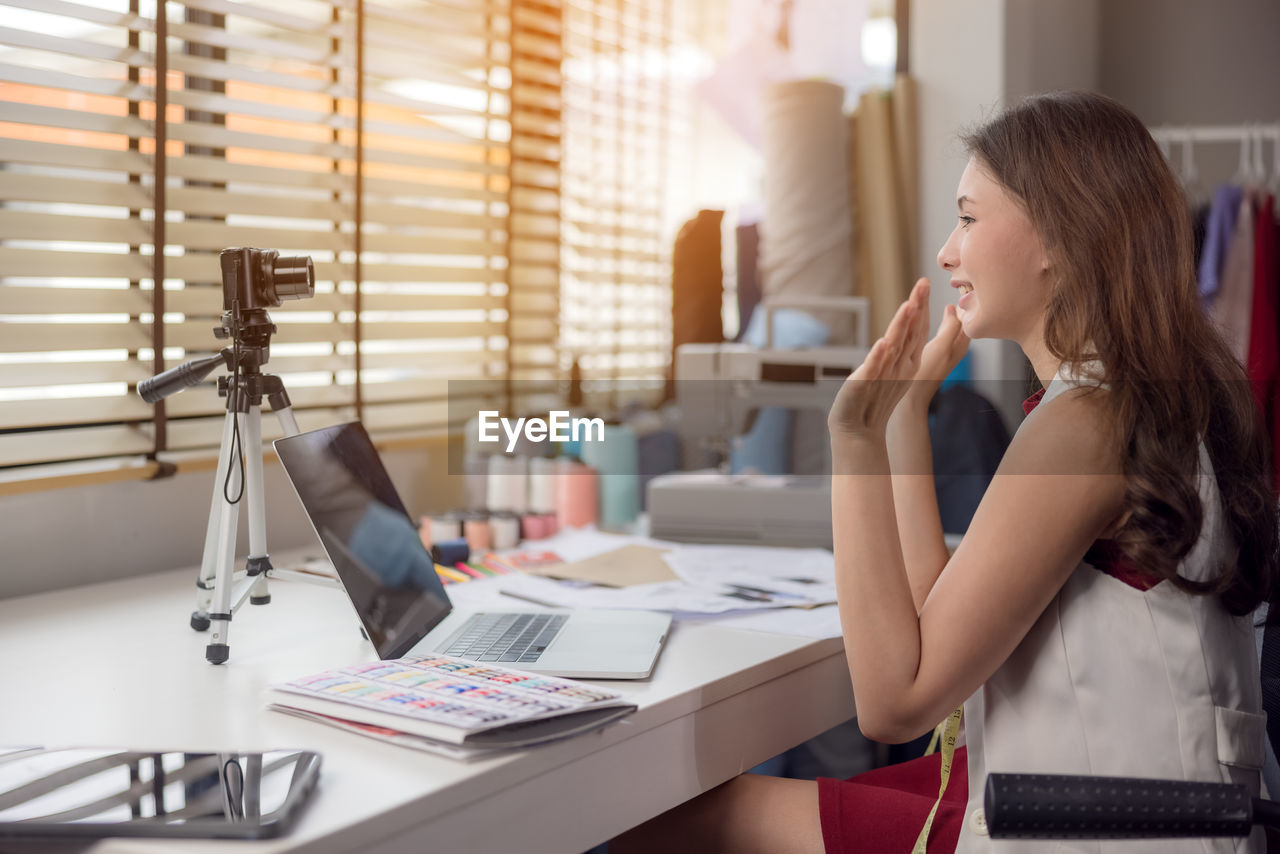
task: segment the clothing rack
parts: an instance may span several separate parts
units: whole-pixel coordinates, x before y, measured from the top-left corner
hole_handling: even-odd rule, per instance
[[[1196,143],[1237,143],[1241,145],[1236,181],[1250,180],[1258,184],[1269,182],[1273,184],[1280,183],[1280,122],[1272,123],[1247,123],[1227,125],[1164,125],[1149,130],[1169,161],[1173,164],[1172,147],[1175,143],[1181,146],[1181,160],[1179,173],[1184,186],[1191,188],[1199,186],[1199,176],[1192,149]],[[1270,177],[1263,159],[1264,142],[1268,140],[1272,143],[1272,163]]]
[[[1204,125],[1194,126],[1165,125],[1151,129],[1151,134],[1157,141],[1166,143],[1229,142],[1243,143],[1259,137],[1268,138],[1274,143],[1280,143],[1280,122],[1274,123],[1249,123],[1230,125]]]

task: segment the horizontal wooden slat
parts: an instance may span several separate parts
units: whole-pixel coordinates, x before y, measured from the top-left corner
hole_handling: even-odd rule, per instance
[[[332,81],[328,75],[311,77],[305,75],[284,73],[263,67],[253,67],[223,62],[184,54],[171,50],[169,54],[169,66],[171,70],[202,79],[226,82],[238,81],[292,91],[323,93],[336,98],[354,98],[355,87],[354,82]]]
[[[402,429],[423,429],[445,425],[449,419],[449,407],[446,401],[380,404],[364,407],[363,423],[371,432]]]
[[[229,2],[225,0],[185,0],[181,5],[187,9],[204,11],[217,15],[227,15],[242,19],[252,20],[300,33],[336,37],[346,34],[354,35],[354,22],[342,23],[332,23],[328,10],[324,10],[323,18],[316,17],[310,18],[282,12],[268,4],[259,5],[245,2]]]
[[[143,454],[152,450],[154,441],[152,424],[123,425],[14,433],[0,435],[0,466],[4,466],[87,458]]]
[[[144,365],[137,360],[116,361],[25,363],[0,365],[0,387],[44,387],[58,385],[117,382],[136,383],[151,375],[150,364]]]
[[[277,323],[278,329],[271,339],[274,344],[290,343],[329,342],[353,340],[353,323],[332,322],[327,324],[315,323]],[[191,350],[220,348],[228,343],[214,338],[208,321],[188,321],[179,323],[169,323],[165,325],[166,345],[182,347]]]
[[[5,5],[93,23],[112,28],[135,29],[149,25],[150,22],[134,13],[122,12],[56,0],[6,0]]]
[[[127,137],[147,138],[153,136],[153,126],[150,121],[126,115],[117,115],[28,104],[4,102],[2,116],[5,121],[36,126],[119,135]]]
[[[362,340],[423,340],[496,336],[502,334],[503,326],[498,323],[366,323],[362,324]]]
[[[168,422],[167,427],[168,446],[170,450],[205,448],[217,449],[220,445],[225,415],[186,419],[175,419]],[[335,409],[325,407],[314,411],[296,407],[294,414],[300,430],[307,431],[336,423],[355,419],[354,407],[342,407]],[[270,447],[270,442],[283,435],[277,419],[264,411],[261,421],[264,451]]]
[[[0,429],[27,428],[56,425],[145,420],[151,417],[153,408],[135,395],[122,395],[117,397],[94,397],[59,399],[17,400],[6,401],[0,408]]]
[[[89,77],[46,68],[36,68],[0,62],[0,82],[43,87],[65,92],[96,95],[129,100],[144,101],[154,100],[153,88],[127,80],[98,77]]]
[[[166,290],[165,295],[165,311],[209,315],[219,314],[223,309],[221,288],[187,288],[180,290]],[[286,301],[283,305],[268,309],[273,318],[285,317],[292,311],[304,312],[323,311],[336,312],[350,310],[354,307],[354,295],[330,293],[316,293],[311,298]],[[152,292],[144,291],[149,300]]]
[[[460,35],[482,34],[488,29],[485,25],[485,16],[489,16],[495,32],[506,32],[506,17],[509,5],[505,2],[476,3],[472,8],[458,9],[439,4],[401,6],[367,3],[363,8],[371,21],[387,22],[411,29],[437,30]]]
[[[20,277],[32,277],[49,276],[102,278],[111,277],[133,280],[149,277],[151,273],[151,259],[137,254],[111,254],[96,252],[81,252],[20,249],[0,247],[0,272],[7,276]]]
[[[336,53],[330,48],[327,34],[302,33],[294,32],[288,34],[289,39],[256,36],[246,32],[231,32],[226,29],[198,24],[171,20],[168,24],[168,34],[171,40],[183,40],[213,47],[226,48],[236,52],[243,58],[246,54],[257,54],[268,60],[288,59],[321,68],[338,68],[349,63],[341,53]]]
[[[136,151],[115,150],[4,138],[0,140],[0,162],[69,167],[76,168],[138,174],[149,174],[154,169],[152,157]],[[4,188],[12,175],[4,172],[0,177],[0,188]]]
[[[312,169],[291,169],[276,165],[262,166],[236,161],[230,161],[222,157],[204,156],[188,153],[180,157],[170,157],[167,162],[168,176],[217,183],[239,183],[287,187],[305,190],[325,190],[333,192],[354,192],[354,175],[334,172],[331,168],[323,171]],[[350,159],[354,161],[354,145],[350,152]]]
[[[505,271],[480,269],[438,267],[422,265],[367,263],[362,266],[363,277],[368,281],[389,282],[499,282],[505,280]]]
[[[116,324],[0,323],[0,352],[37,352],[91,350],[136,350],[151,346],[151,325],[132,322]]]
[[[363,238],[363,246],[368,252],[434,254],[457,256],[462,255],[473,255],[487,257],[498,257],[505,251],[505,242],[498,240],[488,240],[453,238],[439,238],[408,234],[370,234],[366,233]]]
[[[338,407],[354,405],[354,390],[351,386],[328,385],[324,386],[295,386],[287,389],[292,406],[299,408]],[[225,400],[218,397],[212,387],[208,387],[206,393],[201,393],[201,388],[193,388],[167,398],[166,413],[173,417],[183,417],[214,414],[220,411],[225,412]],[[269,411],[269,405],[263,405],[264,412]]]
[[[0,315],[45,314],[73,314],[118,313],[135,314],[152,311],[152,293],[135,288],[122,289],[42,287],[28,286],[0,286]]]
[[[337,160],[350,157],[352,153],[349,147],[339,143],[301,139],[290,136],[253,133],[232,130],[220,125],[186,122],[168,125],[169,138],[188,144],[217,148],[239,148],[327,158]]]
[[[154,59],[150,53],[138,49],[109,44],[102,44],[78,38],[66,38],[0,26],[0,45],[44,51],[80,58],[100,60],[144,67],[154,66]],[[139,21],[139,28],[149,27],[149,22]]]
[[[294,122],[308,127],[325,126],[332,128],[354,128],[355,118],[320,110],[230,97],[223,94],[190,89],[173,89],[168,94],[170,103],[189,109],[231,116],[249,116],[281,122]]]
[[[226,225],[218,221],[196,221],[169,223],[166,228],[166,238],[169,245],[183,246],[188,250],[204,250],[219,251],[224,248],[240,246],[261,246],[280,250],[284,255],[348,251],[354,249],[354,236],[330,230],[271,228]]]
[[[122,181],[104,181],[79,179],[5,171],[0,173],[0,200],[14,201],[51,202],[108,206],[120,208],[149,209],[152,204],[150,191],[138,184],[133,184]]]
[[[137,245],[150,245],[152,237],[152,224],[135,218],[119,218],[76,216],[8,210],[0,208],[0,234],[7,240],[83,241],[98,243],[119,243]]]

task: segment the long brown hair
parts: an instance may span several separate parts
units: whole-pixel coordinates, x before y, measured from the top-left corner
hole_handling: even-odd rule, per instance
[[[1277,564],[1277,497],[1270,475],[1270,449],[1244,370],[1207,318],[1198,301],[1191,226],[1185,197],[1150,133],[1133,113],[1109,97],[1087,92],[1064,92],[1031,97],[963,138],[969,152],[994,179],[1021,201],[1047,250],[1053,287],[1043,327],[1048,350],[1072,369],[1100,359],[1110,391],[1107,397],[1119,436],[1123,437],[1127,520],[1114,539],[1126,557],[1147,572],[1192,593],[1217,593],[1232,614],[1246,614],[1269,597]],[[1237,550],[1210,580],[1200,583],[1178,576],[1177,569],[1197,541],[1206,514],[1196,487],[1201,441],[1207,446],[1222,500],[1223,520]]]

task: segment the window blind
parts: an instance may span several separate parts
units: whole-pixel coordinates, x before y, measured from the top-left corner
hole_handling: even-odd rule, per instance
[[[211,383],[174,395],[154,410],[132,392],[139,379],[226,345],[212,335],[222,310],[218,250],[246,244],[314,258],[316,296],[270,309],[276,327],[266,371],[282,376],[302,429],[359,416],[377,433],[420,432],[446,427],[446,379],[477,377],[502,389],[512,376],[551,377],[557,369],[558,303],[561,15],[557,4],[482,0],[415,2],[340,0],[195,0],[158,7],[135,0],[12,0],[0,4],[0,367],[0,465],[211,448],[218,444],[223,409]],[[274,419],[266,418],[264,439],[279,433]]]
[[[635,399],[658,400],[671,347],[670,259],[678,216],[688,217],[687,183],[672,182],[680,160],[687,160],[689,112],[686,86],[679,85],[677,64],[687,39],[686,7],[671,0],[570,0],[567,6],[563,226],[564,308],[562,318],[562,358],[566,365],[576,361],[583,381],[584,398],[590,407],[607,408]]]

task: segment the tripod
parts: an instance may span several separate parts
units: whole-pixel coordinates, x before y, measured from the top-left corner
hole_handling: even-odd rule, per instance
[[[283,382],[276,375],[262,374],[253,362],[231,377],[219,377],[218,392],[228,401],[200,573],[197,582],[197,606],[191,617],[191,627],[199,632],[213,628],[205,659],[217,665],[229,659],[229,622],[247,598],[254,606],[270,603],[268,575],[273,569],[267,552],[261,445],[261,403],[265,394],[286,437],[299,432]],[[250,544],[245,577],[237,589],[233,590],[233,564],[239,514],[238,497],[247,501]],[[244,460],[243,471],[233,465],[237,443]],[[229,500],[232,489],[240,493],[235,502]]]
[[[308,298],[314,294],[314,268],[309,256],[281,256],[277,251],[240,247],[223,250],[219,255],[223,288],[222,324],[212,330],[218,339],[231,339],[233,345],[208,358],[194,359],[139,383],[138,394],[150,404],[200,382],[215,368],[225,363],[232,375],[218,378],[218,395],[226,398],[226,414],[198,584],[197,606],[189,622],[196,631],[214,630],[205,655],[209,662],[220,665],[229,659],[229,622],[246,599],[257,605],[269,603],[268,574],[273,572],[266,547],[261,435],[261,403],[265,394],[287,437],[299,432],[283,382],[276,376],[260,372],[268,360],[270,337],[277,330],[265,309],[288,300]],[[250,547],[245,577],[239,590],[233,591],[233,566],[239,512],[238,503],[247,497]],[[299,572],[276,573],[312,580]],[[238,451],[241,465],[233,465]]]

